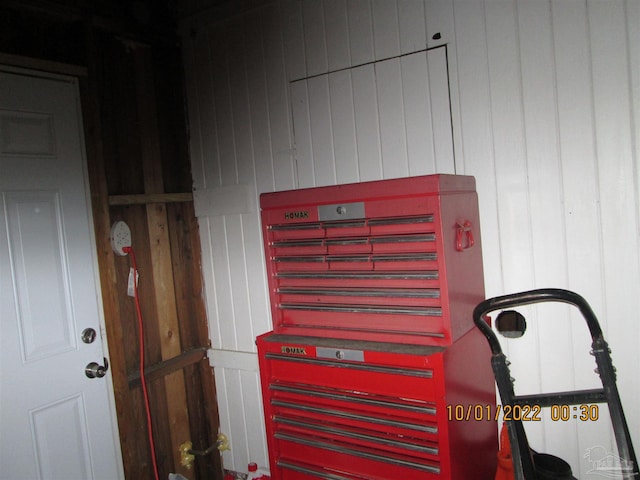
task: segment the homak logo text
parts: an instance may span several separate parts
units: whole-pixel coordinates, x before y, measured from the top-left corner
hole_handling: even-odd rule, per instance
[[[307,355],[306,350],[304,347],[284,346],[281,347],[281,352],[284,354]]]
[[[309,211],[293,211],[289,212],[285,212],[285,219],[288,220],[301,219],[305,219],[309,218]]]

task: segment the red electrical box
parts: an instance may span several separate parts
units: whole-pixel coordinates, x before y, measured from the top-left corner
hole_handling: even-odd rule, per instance
[[[257,340],[272,479],[388,480],[414,479],[489,480],[495,476],[497,441],[494,382],[486,340],[473,324],[472,309],[484,299],[484,289],[477,198],[473,176],[434,175],[262,194],[261,210],[268,282],[274,330]]]
[[[477,200],[474,177],[449,175],[431,175],[263,194],[261,198],[262,221],[274,331],[286,334],[430,345],[448,345],[473,327],[472,309],[484,299],[484,290]]]

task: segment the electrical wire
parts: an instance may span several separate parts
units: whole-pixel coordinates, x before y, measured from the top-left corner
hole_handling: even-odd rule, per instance
[[[138,322],[139,336],[139,343],[140,359],[139,363],[140,377],[146,413],[150,450],[155,480],[159,480],[159,476],[155,448],[155,442],[153,437],[152,422],[149,397],[146,384],[146,380],[144,372],[145,366],[144,331],[143,321],[138,292],[138,278],[136,258],[132,247],[124,247],[122,250],[130,255],[132,268],[134,297]]]

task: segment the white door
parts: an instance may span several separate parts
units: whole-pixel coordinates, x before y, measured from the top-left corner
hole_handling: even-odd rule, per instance
[[[115,479],[123,477],[110,374],[100,378],[87,378],[84,368],[92,361],[104,367],[106,343],[101,332],[101,308],[92,220],[88,200],[78,90],[75,80],[59,76],[42,77],[8,69],[0,70],[0,479],[23,480],[55,480]],[[87,327],[98,332],[95,341],[86,344],[81,337]]]

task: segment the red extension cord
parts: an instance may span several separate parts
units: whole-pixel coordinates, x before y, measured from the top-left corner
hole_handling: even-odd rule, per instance
[[[145,359],[143,319],[140,304],[138,292],[137,267],[135,255],[132,247],[124,247],[122,250],[130,255],[133,272],[133,288],[138,322],[139,334],[139,343],[140,359],[139,363],[140,377],[146,412],[149,442],[154,473],[155,480],[159,480],[159,476],[155,450],[155,444],[153,436],[149,397],[146,384],[146,380],[144,372]]]

